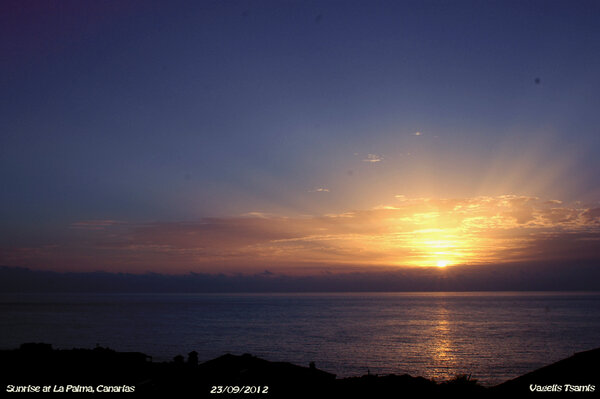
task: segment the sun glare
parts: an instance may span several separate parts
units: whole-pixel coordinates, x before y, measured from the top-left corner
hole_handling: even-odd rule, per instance
[[[482,244],[481,239],[465,232],[462,226],[438,226],[441,224],[447,224],[444,219],[439,217],[433,222],[424,223],[424,228],[411,232],[409,237],[406,242],[410,249],[410,254],[409,259],[405,259],[406,264],[412,264],[418,266],[443,268],[461,264],[467,263],[467,259],[472,262],[477,256],[477,248],[480,248]]]

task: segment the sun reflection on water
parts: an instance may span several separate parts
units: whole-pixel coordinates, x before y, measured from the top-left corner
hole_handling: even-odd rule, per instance
[[[452,325],[451,316],[446,306],[441,304],[432,320],[431,329],[431,341],[430,345],[431,367],[431,377],[438,381],[450,379],[453,375],[448,375],[450,369],[454,369],[456,365],[455,349],[455,343],[452,336]]]

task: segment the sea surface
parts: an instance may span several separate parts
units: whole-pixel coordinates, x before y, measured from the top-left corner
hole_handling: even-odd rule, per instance
[[[286,361],[306,366],[313,360],[317,367],[342,377],[389,373],[417,375],[442,381],[460,374],[469,374],[487,386],[497,384],[581,351],[600,347],[600,293],[538,292],[479,293],[352,293],[308,294],[0,294],[0,349],[13,349],[25,342],[47,342],[60,349],[92,348],[98,345],[121,351],[140,351],[152,356],[154,361],[166,361],[194,350],[198,352],[200,361],[210,360],[225,353],[241,354],[248,353],[273,361]]]

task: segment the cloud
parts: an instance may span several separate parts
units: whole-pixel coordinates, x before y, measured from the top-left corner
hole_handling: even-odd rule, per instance
[[[362,160],[364,161],[363,162],[375,163],[380,162],[383,160],[383,157],[375,154],[368,154],[366,158]]]
[[[74,229],[91,230],[101,230],[111,226],[124,223],[119,221],[113,220],[85,220],[83,221],[78,221],[71,224],[70,228]]]
[[[515,263],[484,267],[474,266],[459,266],[441,271],[434,268],[419,268],[378,271],[363,270],[338,273],[315,273],[303,276],[298,276],[268,271],[244,274],[204,273],[189,272],[179,275],[148,273],[139,274],[95,272],[79,272],[59,273],[47,271],[37,271],[13,267],[0,267],[0,292],[22,293],[27,292],[123,292],[127,293],[202,292],[336,292],[445,291],[516,291],[581,290],[592,291],[600,289],[600,270],[596,262],[578,261],[566,264],[561,262],[539,262]]]
[[[396,205],[333,214],[298,217],[284,217],[252,212],[241,217],[209,218],[185,222],[129,223],[107,221],[90,221],[76,225],[87,227],[73,232],[71,236],[46,246],[22,248],[0,248],[0,264],[29,266],[44,265],[62,270],[106,270],[136,272],[152,271],[159,272],[257,272],[267,269],[281,273],[304,274],[315,271],[384,270],[446,263],[451,266],[464,264],[481,265],[539,261],[564,261],[576,258],[600,261],[600,209],[569,205],[528,196],[503,195],[505,196],[444,199],[399,197]]]
[[[330,192],[330,189],[322,187],[319,187],[309,191],[310,192]]]
[[[248,212],[240,216],[245,217],[249,217],[262,218],[264,219],[269,218],[274,216],[274,215],[267,213],[258,211],[254,211],[252,212]]]
[[[594,208],[590,209],[586,209],[583,213],[582,215],[585,220],[590,223],[600,223],[600,208]]]

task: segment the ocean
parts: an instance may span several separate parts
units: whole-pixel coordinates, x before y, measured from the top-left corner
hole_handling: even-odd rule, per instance
[[[294,294],[0,294],[0,349],[13,349],[25,342],[47,342],[60,349],[92,348],[98,345],[121,351],[140,351],[152,356],[154,361],[167,361],[179,354],[186,356],[192,350],[197,351],[200,361],[210,360],[226,353],[240,354],[247,353],[272,361],[284,361],[306,366],[312,361],[321,369],[343,377],[371,374],[408,374],[443,381],[460,374],[469,374],[486,386],[494,385],[582,351],[600,347],[600,293],[550,292],[476,292],[470,293],[328,293]]]

